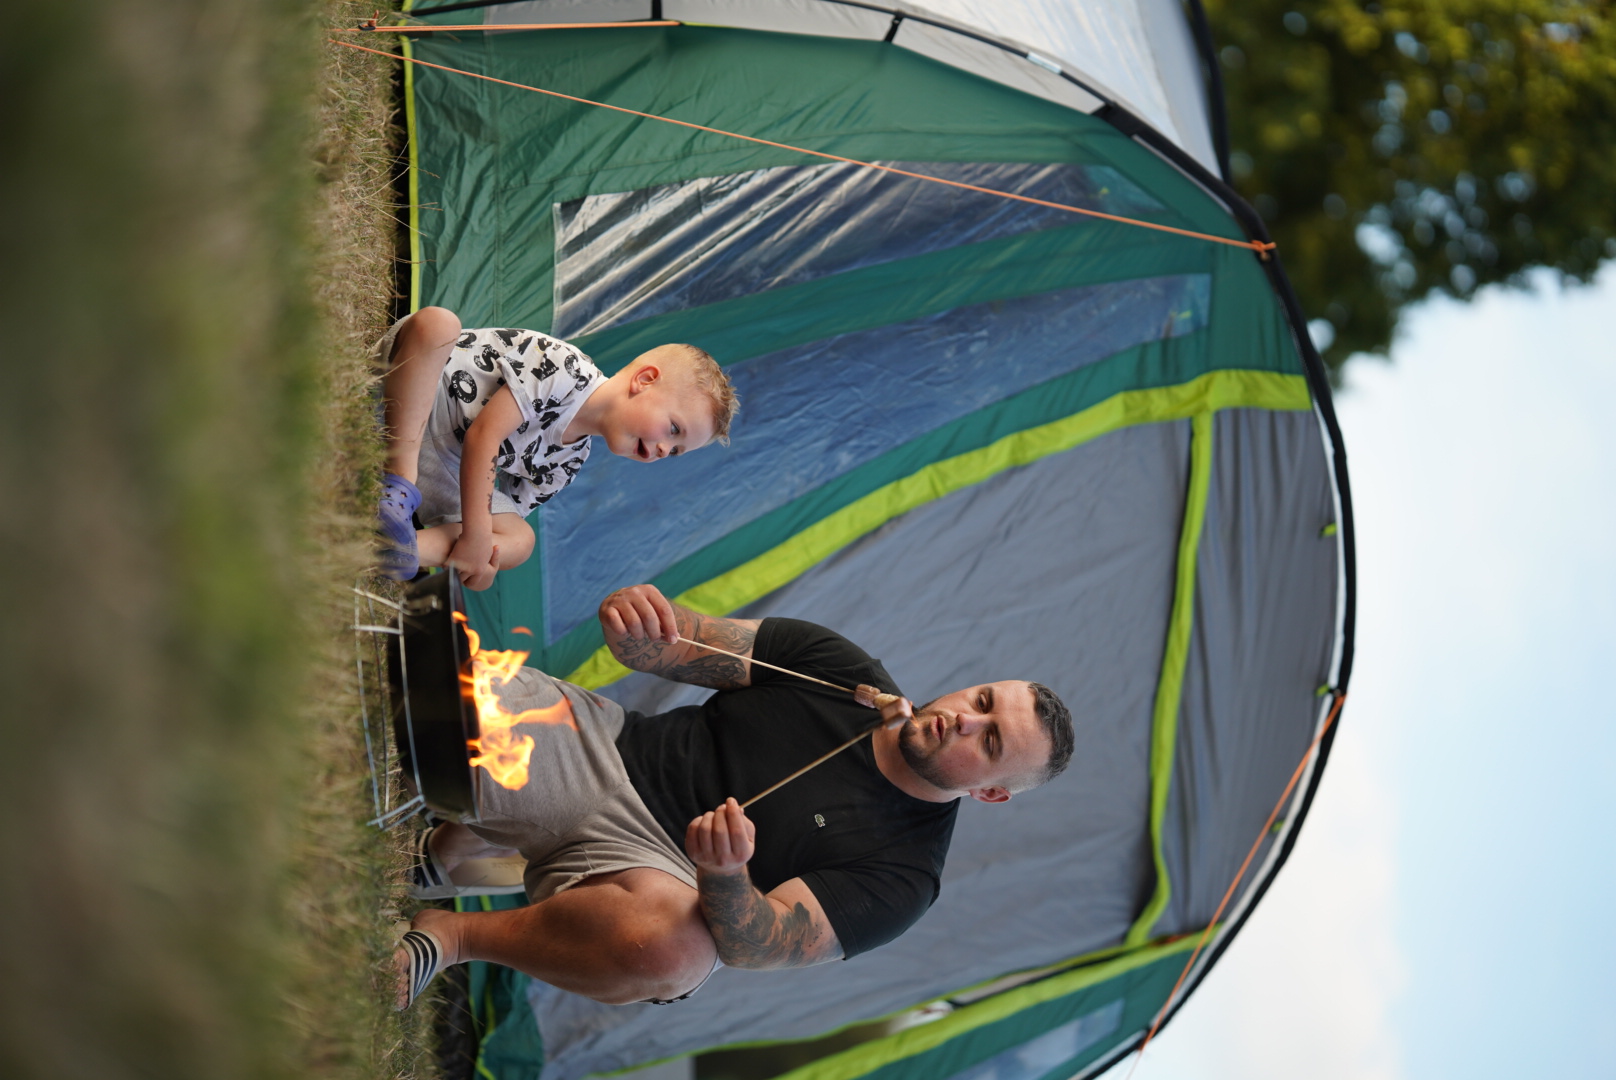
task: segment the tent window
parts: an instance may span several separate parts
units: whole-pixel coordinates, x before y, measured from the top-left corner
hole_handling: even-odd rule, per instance
[[[1079,224],[1071,213],[843,164],[781,167],[583,198],[555,205],[555,334],[571,338],[644,318],[697,307],[870,266],[1019,234]],[[890,163],[896,167],[1119,215],[1159,214],[1165,208],[1113,168],[1095,165],[999,163]]]

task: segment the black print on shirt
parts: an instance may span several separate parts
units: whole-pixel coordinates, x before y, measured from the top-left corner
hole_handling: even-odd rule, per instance
[[[551,358],[544,356],[533,370],[533,377],[540,381],[548,379],[554,376],[558,370],[557,366]]]
[[[476,338],[475,332],[467,331],[456,341],[456,347],[464,349],[469,347],[475,342]]]
[[[484,345],[480,353],[472,357],[478,368],[486,372],[493,372],[496,368],[497,362],[501,355],[500,351],[493,345]]]
[[[451,396],[464,403],[468,404],[475,400],[477,393],[477,388],[475,380],[469,373],[462,371],[455,371],[449,382],[448,390]]]
[[[576,390],[583,390],[590,383],[590,376],[582,371],[575,356],[570,354],[564,356],[563,361],[567,372],[574,380]]]

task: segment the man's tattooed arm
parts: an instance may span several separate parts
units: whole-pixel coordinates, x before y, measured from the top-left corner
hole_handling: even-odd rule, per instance
[[[789,905],[760,893],[752,884],[744,868],[738,873],[718,873],[701,870],[698,874],[700,904],[722,960],[727,966],[752,970],[763,970],[805,967],[841,958],[843,951],[833,930],[824,922],[823,915],[811,912],[800,897]]]
[[[677,681],[718,689],[734,689],[751,684],[749,666],[743,659],[680,642],[668,643],[658,634],[645,632],[645,615],[637,606],[646,605],[654,590],[648,586],[636,586],[609,596],[602,606],[602,623],[608,645],[615,657],[627,667]],[[707,616],[670,603],[655,592],[655,601],[671,610],[679,636],[748,658],[755,642],[758,623]],[[614,629],[617,622],[625,624],[622,633]]]

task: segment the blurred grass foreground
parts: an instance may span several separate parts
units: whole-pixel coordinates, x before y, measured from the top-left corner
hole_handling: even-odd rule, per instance
[[[375,455],[364,344],[381,330],[392,294],[388,62],[323,45],[323,29],[369,15],[351,4],[310,0],[89,0],[72,4],[4,3],[0,49],[0,287],[5,598],[0,665],[6,687],[0,781],[5,816],[0,897],[0,1077],[22,1078],[418,1076],[420,1037],[391,1016],[383,983],[396,841],[363,827],[370,805],[357,717],[349,587],[364,568]]]

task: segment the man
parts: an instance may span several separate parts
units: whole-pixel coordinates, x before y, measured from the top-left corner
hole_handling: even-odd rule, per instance
[[[608,596],[598,611],[609,649],[627,667],[720,691],[703,704],[647,718],[529,668],[523,686],[503,693],[511,711],[555,703],[565,693],[577,726],[529,726],[539,742],[529,785],[515,793],[484,784],[483,820],[473,826],[441,825],[429,836],[431,874],[468,886],[464,870],[493,855],[521,853],[529,907],[472,914],[423,909],[398,954],[404,1005],[444,966],[476,958],[504,964],[565,990],[608,1003],[675,1000],[696,990],[720,964],[754,970],[804,967],[865,952],[903,933],[934,901],[960,797],[997,804],[1060,773],[1072,756],[1070,715],[1053,693],[1033,682],[1003,681],[958,690],[916,709],[902,696],[880,710],[885,723],[869,737],[742,811],[740,803],[871,725],[875,715],[844,692],[760,666],[766,662],[845,687],[867,684],[897,694],[881,663],[824,627],[788,619],[722,620],[673,605],[654,587],[640,584]],[[731,656],[677,641],[680,636],[735,654]]]

